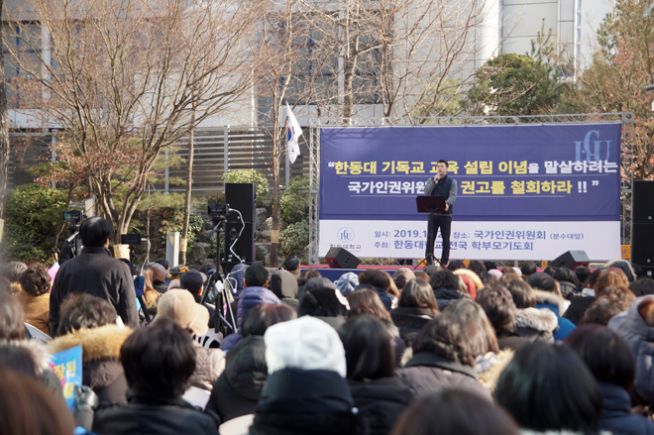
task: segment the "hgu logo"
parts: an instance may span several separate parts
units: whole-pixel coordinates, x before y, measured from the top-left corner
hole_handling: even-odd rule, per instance
[[[352,241],[354,238],[354,233],[352,229],[348,228],[342,228],[338,230],[337,235],[339,241]]]
[[[609,160],[611,140],[600,140],[600,134],[598,130],[589,130],[582,141],[574,141],[576,152],[576,161],[590,161]],[[602,158],[603,145],[605,143],[605,157]]]

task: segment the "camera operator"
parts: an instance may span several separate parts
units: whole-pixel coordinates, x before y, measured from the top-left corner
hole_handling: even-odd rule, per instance
[[[112,257],[108,249],[110,237],[113,231],[111,223],[104,218],[94,217],[83,222],[79,231],[84,249],[80,255],[64,263],[59,270],[55,278],[50,297],[50,331],[57,331],[59,320],[59,308],[64,299],[71,293],[87,293],[106,300],[112,304],[125,324],[132,327],[138,326],[138,319],[135,301],[135,292],[133,279],[127,264]]]

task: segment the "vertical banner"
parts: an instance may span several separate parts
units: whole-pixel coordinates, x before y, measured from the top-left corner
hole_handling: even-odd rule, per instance
[[[450,174],[458,183],[457,201],[454,206],[451,242],[451,258],[540,260],[553,258],[568,250],[585,250],[593,260],[620,258],[620,150],[621,124],[617,123],[594,124],[373,128],[325,128],[321,130],[320,223],[320,256],[333,246],[343,247],[361,257],[418,258],[424,256],[427,228],[427,216],[416,211],[415,197],[422,194],[425,181],[436,173],[436,162],[440,159],[448,160]]]

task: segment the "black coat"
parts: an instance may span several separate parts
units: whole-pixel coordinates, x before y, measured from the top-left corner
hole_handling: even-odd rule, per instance
[[[631,401],[628,392],[619,386],[603,382],[599,382],[603,397],[603,402],[602,411],[600,419],[600,428],[605,431],[618,435],[650,435],[654,434],[654,422],[641,415],[631,414]]]
[[[422,327],[435,317],[429,309],[413,307],[399,307],[391,311],[392,320],[399,330],[400,335],[407,347],[411,347],[413,341]]]
[[[572,297],[570,306],[563,316],[575,324],[579,324],[581,320],[585,313],[588,309],[593,303],[596,299],[594,297],[581,295],[577,295]]]
[[[438,307],[441,312],[451,303],[463,297],[463,295],[456,289],[439,288],[434,291],[437,301]]]
[[[430,352],[415,353],[403,369],[398,370],[398,375],[403,383],[407,385],[415,397],[450,389],[459,389],[467,391],[485,398],[490,399],[490,392],[478,380],[472,367],[445,360],[444,358]]]
[[[366,381],[349,381],[350,389],[355,405],[363,417],[366,421],[370,435],[386,435],[391,432],[398,418],[413,397],[410,390],[397,377],[390,377]]]
[[[138,400],[131,400],[128,405],[111,407],[97,411],[94,417],[93,431],[100,435],[174,435],[181,434],[212,435],[217,434],[217,422],[208,415],[194,408],[183,400],[179,400],[156,404],[144,403]]]
[[[269,375],[262,392],[256,414],[250,430],[250,435],[303,435],[308,434],[324,435],[366,434],[364,420],[353,412],[354,404],[347,383],[337,372],[326,370],[306,370],[287,368],[275,372]]]
[[[113,258],[105,248],[85,248],[81,255],[64,263],[59,270],[54,281],[50,297],[50,329],[55,335],[59,322],[59,309],[61,304],[68,295],[74,293],[86,293],[108,301],[112,304],[125,324],[132,327],[138,326],[138,318],[135,300],[136,299],[133,279],[127,264]]]
[[[227,355],[225,370],[214,384],[209,401],[206,408],[219,416],[222,422],[244,415],[254,413],[264,384],[267,377],[267,367],[265,359],[265,344],[262,336],[248,336],[234,346]]]

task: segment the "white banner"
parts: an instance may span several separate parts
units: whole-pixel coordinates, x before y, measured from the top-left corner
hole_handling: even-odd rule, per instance
[[[450,259],[508,260],[552,260],[568,250],[584,250],[592,261],[600,261],[620,258],[620,221],[522,222],[482,222],[458,221],[452,222]],[[424,258],[427,233],[427,221],[381,221],[347,220],[320,220],[319,254],[322,258],[331,247],[342,247],[359,257],[394,258]],[[435,256],[440,258],[441,250],[440,231],[436,243]]]

